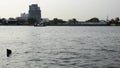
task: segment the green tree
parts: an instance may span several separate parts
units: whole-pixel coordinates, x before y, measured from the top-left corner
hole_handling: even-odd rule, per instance
[[[28,21],[29,25],[33,25],[37,23],[37,20],[34,18],[28,18]]]
[[[3,18],[1,19],[0,20],[3,25],[5,25],[7,23],[7,19]]]
[[[120,18],[119,20],[119,17],[116,17],[115,20],[117,22],[119,22]]]
[[[58,24],[58,19],[56,18],[53,19],[53,24]]]
[[[75,25],[77,22],[78,22],[74,17],[72,20]]]
[[[25,25],[26,20],[24,19],[16,18],[18,22],[18,25]]]
[[[58,19],[58,23],[61,24],[63,24],[67,22],[61,19]]]
[[[86,21],[87,22],[100,22],[98,18],[94,17],[95,18],[92,18]]]
[[[119,24],[120,22],[118,21],[120,21],[119,17],[116,17],[115,20],[115,24]]]
[[[16,19],[11,17],[7,20],[16,20]]]
[[[70,19],[68,20],[69,24],[77,24],[79,22],[74,18],[72,19]]]
[[[67,22],[61,19],[55,18],[54,19],[50,21],[50,24],[54,25],[66,23]]]
[[[43,25],[46,26],[46,25],[50,25],[50,22],[44,22]]]

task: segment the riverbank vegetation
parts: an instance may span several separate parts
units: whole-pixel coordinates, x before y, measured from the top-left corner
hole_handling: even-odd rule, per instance
[[[120,25],[120,21],[119,17],[114,18],[116,19],[106,20],[107,21],[103,20],[98,19],[100,18],[94,17],[90,19],[85,21],[79,21],[75,18],[70,19],[67,21],[66,21],[62,19],[56,18],[52,19],[54,20],[44,21],[42,19],[40,23],[36,22],[38,21],[33,18],[28,18],[26,21],[25,19],[13,18],[5,19],[7,18],[0,18],[0,25],[31,25],[40,24],[41,26],[41,24],[45,26],[57,26],[62,25],[60,26],[65,25],[90,25],[88,24],[93,25],[98,24],[96,25],[100,24],[99,25],[101,24],[106,25],[104,24],[109,25]]]

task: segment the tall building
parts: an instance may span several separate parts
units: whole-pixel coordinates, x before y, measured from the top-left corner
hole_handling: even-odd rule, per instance
[[[40,23],[41,21],[41,11],[39,6],[38,8],[38,4],[33,4],[29,6],[29,18],[33,18],[37,20],[37,23]]]
[[[20,17],[20,19],[22,19],[27,20],[28,18],[28,14],[24,13],[22,13]]]

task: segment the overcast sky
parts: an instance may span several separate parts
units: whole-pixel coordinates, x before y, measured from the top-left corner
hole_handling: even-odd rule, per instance
[[[20,16],[20,14],[24,12],[28,13],[29,5],[33,3],[34,5],[34,3],[38,3],[39,5],[41,7],[42,13],[42,17],[45,18],[53,19],[54,18],[60,18],[66,20],[73,18],[76,18],[78,20],[85,20],[89,19],[93,17],[97,17],[101,19],[106,19],[106,18],[108,15],[110,19],[116,17],[120,17],[120,0],[38,0],[39,1],[35,0],[0,0],[0,18],[4,17],[6,18],[11,17],[15,17]]]

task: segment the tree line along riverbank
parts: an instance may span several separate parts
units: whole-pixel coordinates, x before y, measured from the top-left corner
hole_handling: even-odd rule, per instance
[[[104,21],[106,20],[99,20],[99,19],[95,17],[88,20],[84,21],[78,21],[78,20],[74,18],[72,19],[68,19],[70,20],[66,21],[62,19],[55,18],[52,20],[47,21],[41,20],[41,22],[36,22],[38,21],[33,18],[30,18],[26,20],[22,19],[13,18],[9,18],[8,20],[4,18],[2,18],[0,19],[0,23],[1,27],[3,25],[10,26],[8,25],[21,26],[32,26],[36,25],[37,27],[37,25],[50,26],[120,26],[120,19],[117,17],[114,19]]]

